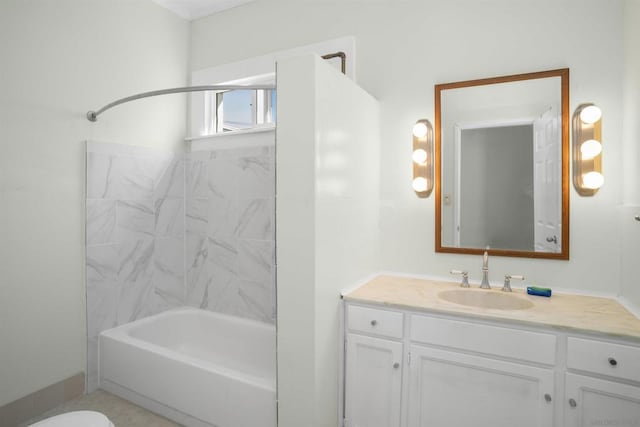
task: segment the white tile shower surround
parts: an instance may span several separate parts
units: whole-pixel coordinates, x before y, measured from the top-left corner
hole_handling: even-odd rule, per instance
[[[275,160],[273,143],[274,133],[264,133],[267,146],[192,152],[186,164],[186,251],[187,303],[193,306],[268,322],[275,322],[275,253],[274,232]]]
[[[88,390],[93,391],[97,386],[97,336],[103,330],[171,308],[185,304],[184,268],[184,159],[182,155],[142,148],[89,142],[87,146],[86,255],[88,356],[87,380]]]
[[[87,143],[86,260],[88,353],[87,384],[89,392],[97,388],[97,336],[103,330],[185,304],[210,310],[273,323],[275,319],[274,214],[275,177],[274,132],[266,132],[264,146],[192,152],[185,157],[150,149],[113,144]]]

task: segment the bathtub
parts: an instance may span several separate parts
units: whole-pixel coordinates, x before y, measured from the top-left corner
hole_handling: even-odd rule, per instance
[[[274,326],[254,321],[187,307],[171,310],[102,332],[99,338],[99,372],[101,388],[184,425],[196,427],[276,427],[276,338]]]

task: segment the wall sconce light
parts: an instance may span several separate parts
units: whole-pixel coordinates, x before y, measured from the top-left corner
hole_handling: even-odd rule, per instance
[[[581,104],[575,111],[572,120],[573,146],[572,150],[573,160],[573,183],[576,190],[581,196],[594,196],[605,181],[602,172],[602,144],[601,135],[602,113],[599,107],[589,103],[586,104]]]
[[[434,185],[433,176],[433,128],[430,122],[425,119],[419,119],[413,127],[413,152],[412,156],[413,162],[413,178],[412,187],[418,197],[425,198],[431,194]]]

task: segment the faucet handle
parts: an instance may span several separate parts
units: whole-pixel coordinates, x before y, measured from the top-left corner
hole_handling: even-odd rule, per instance
[[[519,280],[523,280],[526,278],[522,275],[511,275],[507,274],[506,276],[505,274],[504,284],[502,290],[503,291],[508,292],[512,292],[512,290],[510,284],[510,280],[513,279]]]
[[[460,285],[461,287],[466,288],[470,287],[470,285],[468,281],[468,271],[456,270],[451,270],[450,273],[456,275],[461,275],[462,277],[462,281]]]

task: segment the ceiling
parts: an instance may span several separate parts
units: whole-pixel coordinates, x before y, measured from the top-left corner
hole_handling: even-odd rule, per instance
[[[235,7],[242,4],[251,2],[256,0],[152,0],[156,3],[170,10],[186,20],[193,20],[225,10]]]

